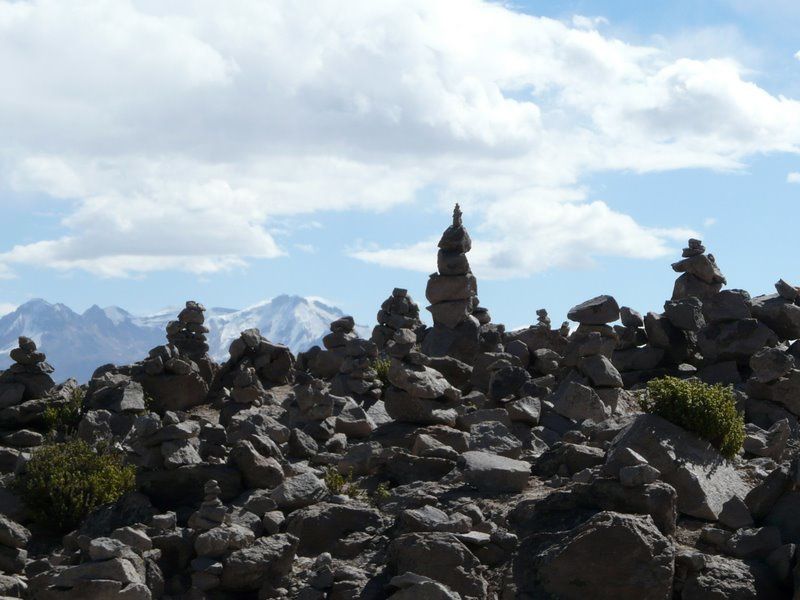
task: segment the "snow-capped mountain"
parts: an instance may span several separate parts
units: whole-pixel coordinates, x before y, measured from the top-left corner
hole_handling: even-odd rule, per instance
[[[128,364],[142,359],[152,347],[165,342],[165,325],[176,316],[181,307],[166,308],[151,315],[136,316],[118,307],[101,308],[95,305],[80,314],[62,304],[53,304],[37,298],[26,303],[0,319],[0,370],[12,364],[8,353],[16,346],[19,335],[31,337],[48,357],[48,361],[55,367],[56,381],[72,377],[82,381],[88,380],[95,368],[105,363]],[[209,328],[210,353],[218,362],[227,359],[229,344],[245,329],[257,327],[269,340],[287,345],[296,353],[321,343],[321,338],[327,333],[330,322],[344,315],[342,311],[318,298],[282,295],[241,310],[226,308],[209,308],[206,313],[206,324]],[[369,336],[369,327],[357,326],[358,334]]]

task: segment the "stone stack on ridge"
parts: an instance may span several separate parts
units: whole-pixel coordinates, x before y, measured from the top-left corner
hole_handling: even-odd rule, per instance
[[[209,349],[206,336],[209,330],[204,324],[205,319],[204,315],[205,307],[201,304],[194,301],[187,301],[184,308],[178,315],[177,320],[170,321],[167,326],[167,338],[168,342],[175,345],[182,353],[194,358],[206,355]]]
[[[620,318],[620,309],[613,296],[601,295],[574,306],[568,313],[568,318],[579,323],[577,329],[571,334],[563,365],[572,369],[561,382],[552,400],[554,412],[575,422],[589,420],[599,422],[611,416],[619,401],[619,391],[623,386],[621,375],[613,364],[611,358],[619,340],[611,324]]]
[[[140,383],[148,395],[154,400],[156,409],[160,411],[171,410],[184,410],[205,402],[212,384],[217,368],[208,356],[203,323],[203,306],[189,300],[177,320],[170,321],[167,327],[168,344],[158,346],[149,351],[148,357],[132,372],[134,379]]]
[[[267,389],[273,386],[291,383],[294,377],[295,357],[285,345],[269,342],[256,327],[243,331],[231,344],[229,350],[230,357],[220,370],[219,380],[222,386],[230,389],[234,388],[236,379],[246,377],[243,373],[249,368],[253,368],[263,387]]]
[[[9,406],[13,404],[13,398],[19,397],[19,401],[31,400],[45,397],[55,385],[51,375],[54,369],[46,360],[45,354],[37,349],[36,343],[28,337],[20,336],[18,340],[18,347],[11,350],[10,357],[14,362],[8,369],[0,374],[0,403]]]
[[[687,247],[683,249],[682,260],[672,264],[672,269],[676,272],[681,273],[675,283],[672,296],[673,301],[679,300],[693,296],[703,301],[717,293],[726,282],[712,254],[705,254],[705,248],[700,240],[694,239],[689,239]]]
[[[431,304],[426,308],[432,313],[434,325],[426,334],[422,342],[422,351],[429,356],[450,356],[470,365],[480,350],[481,332],[481,322],[473,313],[478,309],[477,282],[471,271],[466,254],[470,251],[472,243],[469,235],[463,225],[461,208],[456,204],[453,214],[452,225],[445,230],[438,245],[438,272],[431,275],[426,288],[426,297]]]
[[[372,341],[356,338],[348,341],[345,347],[345,357],[340,367],[340,372],[333,380],[331,384],[331,392],[336,395],[353,397],[359,404],[371,405],[381,398],[382,386],[375,368],[375,362],[378,358],[378,347]]]
[[[204,324],[205,320],[204,313],[206,309],[202,304],[191,300],[186,302],[184,307],[178,315],[177,319],[169,322],[166,327],[168,343],[177,348],[181,356],[190,358],[198,367],[200,374],[207,383],[211,387],[218,368],[208,355],[209,347],[206,336],[209,331]]]
[[[537,318],[537,322],[536,326],[541,328],[550,329],[551,327],[551,320],[546,309],[543,308],[536,311]]]
[[[391,343],[387,345],[387,352],[392,359],[388,374],[390,385],[385,391],[384,400],[386,412],[395,420],[424,425],[435,424],[454,425],[457,414],[455,409],[461,398],[461,392],[450,384],[442,374],[427,366],[427,355],[414,350],[417,338],[413,331],[403,328],[396,333]]]
[[[357,339],[359,335],[354,331],[355,322],[352,316],[344,316],[332,322],[329,327],[330,333],[323,337],[324,350],[316,346],[298,356],[298,369],[307,371],[315,377],[328,380],[332,378],[338,374],[346,356],[346,347],[349,341]]]
[[[15,361],[7,371],[0,371],[0,474],[17,472],[23,466],[32,450],[45,442],[49,426],[46,416],[49,408],[55,409],[73,403],[79,392],[77,382],[72,379],[55,386],[50,374],[54,370],[46,361],[45,355],[37,349],[32,339],[23,336],[19,338],[18,347],[13,349],[10,354]]]
[[[395,288],[390,297],[383,302],[377,316],[377,325],[373,328],[371,339],[377,346],[379,350],[383,350],[387,342],[392,339],[394,333],[400,329],[410,329],[417,332],[424,327],[420,319],[420,312],[419,307],[409,295],[406,289],[400,288]]]
[[[697,240],[686,248],[677,295],[644,317],[605,294],[575,306],[568,314],[576,325],[555,329],[543,308],[532,326],[507,332],[473,304],[461,323],[474,319],[476,354],[468,365],[449,351],[429,357],[422,342],[437,329],[394,329],[382,352],[390,361],[385,389],[375,385],[377,345],[356,337],[352,318],[335,320],[322,348],[301,355],[295,370],[254,329],[242,333],[210,399],[190,410],[152,410],[140,377],[165,378],[187,369],[201,379],[202,343],[181,333],[202,311],[192,306],[161,348],[143,364],[98,367],[88,385],[65,384],[27,401],[23,383],[0,383],[0,597],[44,599],[119,598],[129,600],[247,598],[315,600],[357,598],[497,600],[515,598],[634,600],[800,597],[797,545],[800,541],[800,317],[797,287],[780,279],[773,294],[752,298],[744,290],[722,289],[721,274]],[[76,435],[99,450],[116,448],[136,470],[136,489],[91,513],[60,539],[36,522],[15,485],[30,469],[36,445],[60,436],[46,437],[44,410],[81,397],[83,416]],[[745,439],[734,456],[723,456],[718,438],[700,435],[692,422],[641,412],[648,382],[664,375],[730,385]],[[440,258],[448,265],[467,260],[450,242],[466,237],[458,215]],[[458,276],[442,268],[436,278]]]

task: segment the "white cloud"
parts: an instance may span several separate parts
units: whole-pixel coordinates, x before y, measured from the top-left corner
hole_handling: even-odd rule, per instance
[[[738,169],[751,154],[800,149],[800,102],[771,94],[747,80],[744,68],[729,58],[681,57],[679,45],[635,46],[599,33],[603,18],[576,17],[571,26],[555,20],[528,16],[494,3],[471,0],[228,1],[122,2],[85,1],[79,7],[54,0],[0,1],[0,68],[6,85],[0,99],[0,183],[13,201],[15,191],[43,193],[59,201],[65,214],[60,235],[0,250],[0,277],[26,265],[85,270],[104,276],[134,275],[160,269],[181,269],[205,274],[241,266],[253,257],[270,258],[285,252],[271,226],[285,218],[328,210],[382,210],[414,201],[421,190],[440,189],[440,204],[463,200],[477,229],[474,263],[488,276],[520,276],[554,266],[582,265],[601,255],[647,258],[664,254],[685,229],[656,229],[615,211],[580,187],[585,175],[604,170],[656,171],[692,167]],[[405,249],[359,248],[352,255],[374,262],[420,268],[419,243]],[[715,37],[709,34],[695,45],[706,48]]]
[[[703,224],[704,227],[710,227],[714,226],[717,222],[717,219],[713,217],[708,217],[704,219]]]
[[[570,21],[574,27],[580,29],[585,29],[589,30],[596,29],[600,26],[610,24],[607,18],[600,16],[588,16],[575,14]]]
[[[786,178],[787,183],[790,183],[795,184],[800,183],[800,172],[791,172],[787,174],[787,180]]]
[[[521,277],[556,267],[571,268],[584,268],[592,265],[597,256],[618,256],[636,258],[655,258],[667,255],[674,250],[669,244],[698,235],[689,228],[664,229],[645,227],[638,224],[630,216],[614,211],[601,201],[585,202],[566,201],[551,190],[541,190],[533,194],[526,193],[495,202],[485,211],[483,220],[474,230],[480,243],[474,243],[469,258],[473,270],[479,278],[498,278]],[[404,248],[353,248],[350,255],[368,262],[391,265],[428,273],[436,271],[436,239],[429,239]]]
[[[0,302],[0,317],[1,317],[14,311],[18,307],[15,304],[6,302]]]

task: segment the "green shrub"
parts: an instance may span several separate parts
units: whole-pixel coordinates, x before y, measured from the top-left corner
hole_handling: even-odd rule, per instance
[[[371,496],[371,500],[372,504],[376,506],[380,506],[384,502],[389,499],[390,495],[390,491],[387,483],[381,482],[376,488]]]
[[[377,376],[379,380],[383,383],[384,387],[389,386],[388,374],[391,363],[390,358],[379,358],[372,362],[373,369],[377,372]]]
[[[360,499],[364,497],[365,493],[353,480],[353,469],[349,470],[346,476],[341,474],[336,467],[331,466],[325,469],[324,481],[331,494],[336,495],[346,495],[356,499]]]
[[[49,432],[54,435],[70,436],[74,434],[83,415],[84,411],[84,390],[80,388],[74,388],[66,402],[55,402],[46,408],[43,414],[45,424]]]
[[[709,385],[695,379],[683,380],[673,377],[664,377],[651,380],[648,384],[648,393],[641,398],[642,410],[656,414],[685,429],[707,440],[725,456],[731,459],[741,449],[745,435],[744,418],[737,410],[732,388],[720,385]]]
[[[135,467],[123,465],[123,456],[109,450],[95,450],[82,440],[76,439],[64,443],[48,444],[36,449],[27,464],[25,473],[18,477],[15,483],[16,490],[37,521],[60,532],[69,531],[79,524],[81,520],[98,507],[115,501],[135,487]]]

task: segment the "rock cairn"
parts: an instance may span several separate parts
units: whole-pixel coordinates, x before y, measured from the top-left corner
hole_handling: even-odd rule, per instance
[[[151,470],[172,470],[184,466],[203,463],[200,453],[200,422],[182,419],[179,414],[167,411],[162,418],[155,413],[149,413],[137,418],[131,430],[125,439],[124,446],[128,454],[129,460],[141,468]]]
[[[354,332],[355,322],[351,316],[345,316],[334,321],[329,325],[330,332],[323,339],[324,350],[316,346],[298,356],[298,368],[309,372],[315,377],[323,379],[331,379],[339,373],[346,356],[346,348],[349,341],[357,339],[358,335]]]
[[[277,363],[263,351],[261,335],[247,333],[225,373],[228,404],[196,410],[150,412],[139,378],[145,366],[101,367],[87,386],[57,386],[40,398],[24,400],[25,386],[3,381],[0,390],[10,404],[0,409],[0,596],[23,598],[297,598],[303,600],[374,597],[492,599],[519,597],[586,598],[629,600],[682,597],[790,598],[797,594],[798,433],[800,429],[800,351],[797,288],[781,279],[774,294],[752,298],[744,290],[722,289],[721,275],[698,241],[688,243],[677,292],[660,311],[641,316],[605,294],[573,307],[568,316],[578,327],[554,329],[543,308],[533,326],[509,333],[491,322],[478,326],[475,355],[469,364],[447,352],[431,358],[418,343],[434,332],[399,327],[385,343],[389,383],[378,400],[369,363],[378,354],[374,344],[356,338],[351,318],[335,321],[323,349],[303,355],[291,389],[278,386],[260,370]],[[77,433],[86,440],[121,447],[137,470],[137,491],[91,514],[51,552],[52,537],[31,526],[12,485],[25,466],[43,408],[63,399],[69,390],[84,389],[86,413]],[[730,384],[745,423],[743,448],[733,459],[724,458],[710,442],[655,414],[643,414],[633,398],[652,378],[666,375]],[[167,360],[197,363],[177,338],[171,338]],[[444,262],[467,259],[446,244]],[[325,378],[315,377],[311,364],[328,368]],[[484,319],[473,305],[464,321]],[[365,394],[375,403],[368,408],[357,401]]]
[[[20,336],[18,340],[18,347],[11,350],[10,356],[14,363],[5,371],[0,374],[0,401],[4,407],[9,406],[28,400],[43,398],[51,391],[55,384],[50,374],[54,371],[53,367],[47,363],[45,354],[38,350],[35,342],[28,337]]]
[[[537,318],[537,322],[536,326],[542,328],[550,330],[551,326],[551,320],[546,309],[543,308],[536,311]]]
[[[712,254],[705,254],[705,248],[700,240],[690,239],[687,246],[682,253],[683,259],[671,265],[675,272],[682,273],[675,282],[671,300],[675,301],[694,296],[703,301],[717,293],[727,281],[720,271]]]
[[[355,399],[358,403],[370,405],[381,398],[382,386],[375,368],[375,363],[378,358],[378,349],[375,343],[358,338],[348,340],[344,350],[345,356],[340,367],[340,372],[333,380],[331,386],[332,393],[341,396],[349,396]]]
[[[480,320],[473,314],[478,307],[477,290],[477,282],[471,271],[466,254],[470,251],[472,243],[469,235],[463,225],[461,209],[456,205],[453,214],[452,225],[445,230],[439,243],[438,262],[438,272],[431,275],[426,288],[426,297],[431,304],[426,308],[432,313],[434,326],[425,336],[422,345],[422,351],[429,356],[450,356],[468,364],[472,363],[480,348]]]
[[[28,337],[19,337],[19,347],[13,349],[10,354],[14,362],[9,369],[0,373],[0,474],[18,473],[24,466],[31,451],[44,443],[51,426],[46,417],[46,411],[77,403],[80,404],[82,394],[76,382],[71,379],[59,385],[55,385],[50,375],[53,369],[46,361],[45,355],[36,349],[36,344]]]
[[[404,328],[396,333],[391,343],[387,345],[387,352],[391,358],[391,364],[388,375],[390,386],[385,390],[384,399],[386,411],[394,420],[420,424],[437,424],[454,425],[457,414],[454,409],[461,397],[460,391],[449,383],[442,374],[426,365],[427,358],[423,353],[413,351],[417,335],[412,331]]]
[[[371,340],[375,343],[379,350],[383,350],[387,342],[392,339],[394,333],[400,329],[410,329],[416,332],[420,331],[423,327],[421,320],[419,307],[408,294],[407,290],[402,288],[395,288],[390,297],[383,302],[377,316],[377,324],[373,330]]]
[[[125,437],[140,414],[147,411],[144,391],[141,385],[125,374],[108,371],[96,375],[89,382],[84,399],[85,410],[78,427],[78,436],[88,443],[95,444],[101,441],[109,442],[115,438]]]
[[[154,400],[154,408],[160,411],[171,410],[184,410],[205,402],[216,375],[217,367],[207,355],[208,346],[205,340],[206,329],[203,324],[204,318],[202,305],[192,301],[188,301],[176,320],[170,321],[167,327],[168,344],[155,347],[150,351],[147,359],[133,369],[132,374],[135,380],[142,384],[145,392]]]
[[[552,401],[552,408],[558,415],[577,422],[588,420],[599,422],[609,417],[615,412],[619,399],[619,389],[623,387],[621,375],[610,360],[618,342],[618,338],[610,324],[619,319],[620,310],[615,298],[603,294],[577,305],[569,311],[568,317],[579,324],[577,328],[570,336],[563,364],[571,369],[559,385]]]
[[[167,341],[175,346],[184,354],[194,359],[207,355],[209,348],[206,337],[209,330],[204,324],[205,320],[204,314],[205,308],[202,304],[192,301],[187,301],[184,308],[179,314],[176,320],[169,322],[167,326]]]
[[[244,330],[238,338],[231,343],[229,351],[230,357],[220,371],[220,379],[221,385],[229,389],[235,389],[237,377],[243,389],[249,387],[249,369],[253,369],[263,387],[267,389],[271,387],[291,383],[294,377],[295,359],[290,350],[284,345],[272,343],[263,336],[257,328]],[[241,392],[240,398],[245,399],[259,391],[251,387],[247,392]]]

